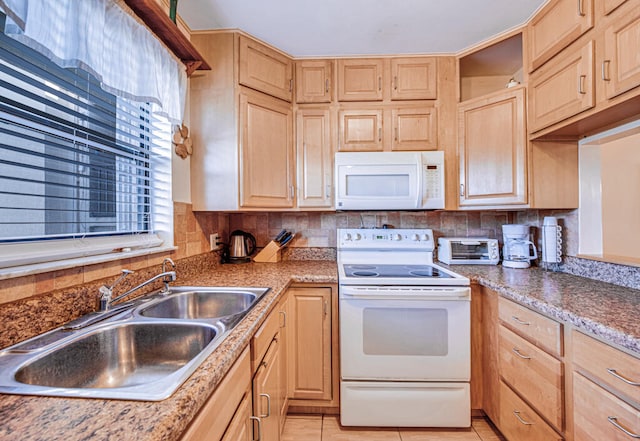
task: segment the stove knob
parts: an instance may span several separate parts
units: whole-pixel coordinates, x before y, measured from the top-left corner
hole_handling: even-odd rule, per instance
[[[392,236],[392,240],[399,241],[401,240],[401,235],[399,234],[393,234]]]
[[[357,233],[356,232],[354,239],[355,240],[357,241],[362,239],[362,238],[361,234]]]
[[[411,238],[414,241],[420,241],[420,238],[418,234],[413,234]]]
[[[349,241],[353,238],[352,237],[350,233],[346,233],[343,238],[345,241]]]
[[[429,235],[427,234],[422,234],[422,238],[420,238],[424,241],[428,241],[429,239]]]

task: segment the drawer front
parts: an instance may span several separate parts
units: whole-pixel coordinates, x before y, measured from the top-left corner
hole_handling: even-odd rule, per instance
[[[531,404],[542,415],[558,429],[563,430],[563,370],[562,363],[517,335],[505,327],[500,325],[499,338],[500,338],[499,349],[500,373],[504,380]]]
[[[547,352],[559,357],[563,355],[562,340],[562,325],[555,321],[520,305],[516,303],[501,297],[499,300],[499,316],[500,320],[521,335],[530,341],[544,348]]]
[[[535,411],[523,401],[507,386],[502,381],[500,384],[500,430],[507,439],[511,441],[543,441],[562,440],[562,437],[557,434]]]
[[[638,403],[640,403],[640,360],[619,350],[577,331],[573,331],[572,357],[577,370],[584,372]]]
[[[252,372],[256,371],[260,363],[264,357],[273,339],[279,330],[280,324],[280,315],[277,309],[274,309],[270,314],[251,340],[251,358]]]
[[[589,380],[577,373],[573,373],[574,429],[575,439],[582,441],[592,441],[613,440],[620,441],[629,440],[640,437],[640,412]]]

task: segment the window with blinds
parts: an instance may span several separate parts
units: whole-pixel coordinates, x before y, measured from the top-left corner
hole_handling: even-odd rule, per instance
[[[39,53],[0,33],[0,243],[39,239],[147,233],[154,230],[153,208],[154,168],[157,161],[153,156],[160,144],[167,151],[168,124],[155,118],[148,104],[135,103],[102,90],[99,83],[92,75],[79,69],[63,69]]]

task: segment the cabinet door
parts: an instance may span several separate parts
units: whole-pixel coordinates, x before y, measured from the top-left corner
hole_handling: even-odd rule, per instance
[[[341,110],[339,113],[339,128],[340,132],[339,139],[340,143],[339,147],[339,151],[383,151],[383,134],[382,132],[383,110]]]
[[[286,208],[293,207],[293,174],[292,113],[290,106],[276,99],[247,91],[242,93],[240,99],[240,128],[241,132],[240,147],[240,180],[241,184],[240,195],[240,206],[254,208]]]
[[[280,431],[282,432],[285,422],[288,409],[289,394],[288,389],[288,360],[289,356],[288,351],[288,339],[291,338],[291,333],[289,332],[290,324],[288,320],[289,311],[289,296],[286,292],[284,298],[278,303],[279,327],[279,355],[278,353],[279,367],[278,399],[280,402]]]
[[[393,132],[392,150],[437,150],[437,127],[436,110],[432,107],[423,107],[421,108],[400,108],[392,110]]]
[[[244,36],[239,36],[239,83],[243,85],[290,102],[292,98],[293,74],[293,62],[288,57],[253,40]]]
[[[468,101],[459,106],[460,197],[459,206],[505,205],[527,203],[526,149],[527,145],[525,125],[525,104],[523,88],[515,88],[480,99]]]
[[[603,62],[601,74],[605,84],[606,97],[611,98],[640,85],[640,39],[640,7],[636,4],[630,4],[633,8],[625,8],[616,12],[616,19],[605,29],[605,58]]]
[[[383,86],[383,70],[384,64],[382,59],[340,59],[338,62],[338,100],[343,101],[381,101],[383,97],[382,84]]]
[[[595,98],[593,80],[593,64],[594,46],[592,41],[579,48],[570,48],[566,53],[559,55],[558,59],[530,75],[529,102],[531,128],[533,132],[549,126],[591,108],[595,105]]]
[[[297,128],[296,132],[297,138],[297,180],[298,184],[297,201],[299,207],[321,207],[328,208],[332,207],[332,188],[333,174],[332,165],[333,149],[331,133],[330,114],[329,109],[299,109],[297,113]]]
[[[393,58],[391,61],[391,100],[410,100],[433,99],[437,98],[437,58]]]
[[[251,394],[247,393],[240,404],[221,441],[253,441],[253,425],[251,417],[252,415],[252,401]]]
[[[260,418],[261,422],[261,440],[266,441],[275,441],[279,440],[280,434],[280,406],[281,402],[278,396],[280,386],[279,369],[279,346],[278,339],[274,338],[253,379],[253,410],[254,416]]]
[[[530,22],[528,26],[528,41],[530,65],[529,70],[530,72],[536,69],[574,41],[593,26],[594,22],[593,5],[593,0],[553,0],[546,5]]]
[[[326,400],[330,400],[332,396],[331,353],[331,288],[291,288],[289,292],[291,305],[291,348],[289,370],[291,398]]]
[[[498,318],[498,294],[488,288],[479,285],[471,288],[478,291],[481,296],[482,332],[482,379],[483,383],[482,387],[483,403],[482,407],[487,416],[491,419],[493,423],[500,427],[500,411],[499,407],[500,403],[499,349]]]
[[[301,103],[326,103],[331,102],[333,83],[332,69],[333,63],[331,60],[310,60],[306,61],[296,61],[296,102]]]

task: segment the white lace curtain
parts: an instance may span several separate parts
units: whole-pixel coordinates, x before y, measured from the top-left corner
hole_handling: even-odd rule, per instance
[[[174,123],[182,122],[185,102],[187,80],[185,67],[146,27],[137,21],[119,1],[113,0],[0,0],[0,8],[8,15],[5,33],[44,54],[62,67],[81,67],[97,77],[105,90],[130,99],[154,103],[157,112],[166,116]]]

